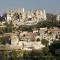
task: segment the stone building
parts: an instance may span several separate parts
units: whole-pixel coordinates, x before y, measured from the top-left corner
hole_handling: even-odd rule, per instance
[[[18,25],[18,26],[23,24],[26,25],[26,24],[29,25],[29,24],[32,25],[34,23],[36,23],[43,20],[46,20],[46,14],[45,10],[38,10],[40,9],[35,10],[31,11],[33,10],[27,10],[27,11],[23,9],[25,8],[22,9],[14,10],[10,10],[6,12],[7,17],[6,15],[7,18],[6,19],[9,24],[12,20],[12,22],[13,24]],[[31,23],[32,20],[33,23]],[[17,22],[16,23],[16,21],[17,21]],[[18,22],[19,22],[19,23],[18,24]],[[27,24],[27,22],[28,22],[28,23]]]

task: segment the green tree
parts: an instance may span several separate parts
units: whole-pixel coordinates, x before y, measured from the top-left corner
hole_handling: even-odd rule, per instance
[[[9,32],[13,32],[13,25],[12,20],[9,25],[7,22],[5,23],[6,27],[4,30],[4,32],[8,33]]]
[[[1,60],[8,60],[8,51],[3,50],[2,52],[1,50],[2,54]]]
[[[48,45],[48,40],[44,39],[43,40],[42,38],[41,43],[47,47]]]
[[[52,55],[60,57],[60,52],[58,51],[58,52],[56,52],[58,49],[60,49],[60,40],[59,41],[53,41],[53,43],[49,46],[49,50],[52,53]],[[58,52],[59,52],[59,53]]]
[[[9,59],[13,60],[17,60],[17,53],[14,49],[10,54],[10,58]]]

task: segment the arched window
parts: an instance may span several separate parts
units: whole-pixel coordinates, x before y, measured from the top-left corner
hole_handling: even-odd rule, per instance
[[[40,41],[40,37],[39,39],[38,37],[36,41]]]

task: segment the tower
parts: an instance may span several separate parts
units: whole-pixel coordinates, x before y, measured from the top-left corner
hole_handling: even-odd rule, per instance
[[[23,9],[23,14],[24,12],[24,7]]]
[[[46,20],[46,13],[44,8],[43,12],[44,20]]]

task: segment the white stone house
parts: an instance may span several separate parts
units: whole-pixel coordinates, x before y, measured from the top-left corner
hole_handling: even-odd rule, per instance
[[[60,14],[57,14],[56,20],[59,21],[60,21]]]
[[[19,43],[19,39],[17,35],[13,33],[14,34],[9,35],[11,36],[11,45],[18,45]]]
[[[20,48],[24,50],[28,50],[37,49],[35,50],[40,49],[40,50],[44,47],[46,46],[40,43],[42,42],[35,42],[37,41],[33,42],[31,41],[29,42],[25,41],[21,41],[20,40],[19,45],[23,46]]]

